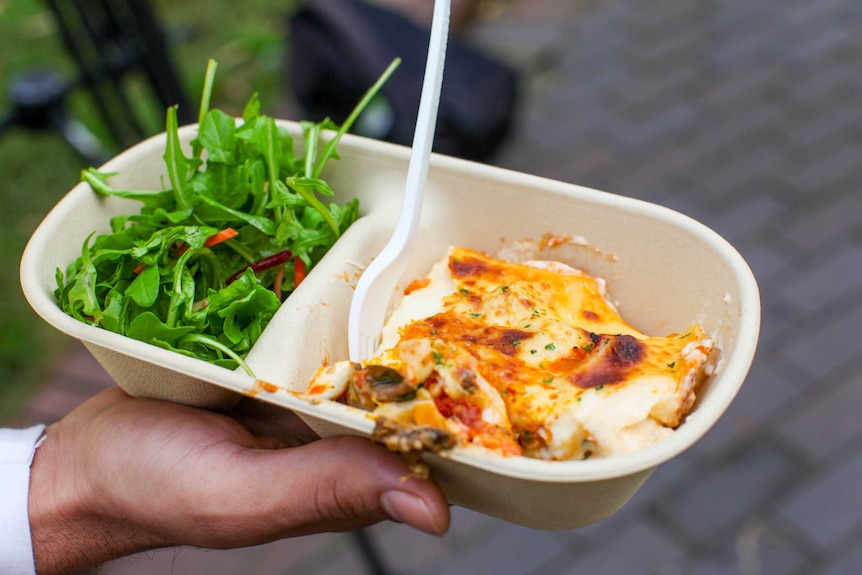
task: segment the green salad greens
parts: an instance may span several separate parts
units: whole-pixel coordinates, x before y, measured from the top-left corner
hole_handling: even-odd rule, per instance
[[[333,190],[319,177],[328,160],[337,158],[336,145],[399,64],[396,59],[371,88],[340,127],[327,119],[320,123],[302,122],[302,154],[295,153],[293,138],[274,119],[261,114],[258,95],[251,96],[240,121],[209,105],[216,65],[210,60],[202,98],[198,134],[191,142],[192,156],[186,156],[180,144],[175,106],[167,109],[165,161],[168,179],[161,191],[119,190],[109,185],[111,174],[87,168],[81,176],[99,194],[141,201],[140,213],[111,218],[111,233],[88,236],[80,255],[64,272],[58,268],[56,298],[62,310],[76,319],[139,340],[232,369],[238,366],[253,375],[243,360],[281,304],[357,217],[358,199],[342,204],[322,201],[318,195],[333,196]],[[334,136],[323,143],[322,131],[335,130]]]

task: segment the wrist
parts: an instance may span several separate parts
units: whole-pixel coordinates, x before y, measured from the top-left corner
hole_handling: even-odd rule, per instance
[[[64,438],[60,424],[47,428],[45,441],[37,450],[31,466],[29,509],[33,550],[37,573],[41,575],[82,571],[118,557],[161,546],[152,538],[148,537],[131,521],[125,521],[123,510],[104,505],[97,486],[77,459],[73,445]]]

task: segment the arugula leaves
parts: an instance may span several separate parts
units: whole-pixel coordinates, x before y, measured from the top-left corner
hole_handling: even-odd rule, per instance
[[[201,105],[198,134],[191,142],[192,156],[186,156],[180,144],[176,107],[167,109],[165,162],[170,188],[157,191],[114,189],[108,181],[112,175],[89,168],[81,176],[99,194],[141,201],[140,213],[113,217],[110,234],[91,234],[83,244],[81,254],[64,272],[58,268],[55,296],[62,310],[75,319],[231,369],[240,366],[250,375],[254,375],[243,360],[281,304],[358,216],[358,199],[342,204],[322,200],[335,194],[320,177],[326,163],[337,156],[336,145],[400,63],[395,60],[340,127],[328,119],[318,123],[302,122],[302,154],[295,153],[293,139],[274,119],[261,114],[257,94],[251,96],[240,121],[209,106],[216,65],[210,60]],[[335,130],[334,136],[322,146],[321,137],[324,130]]]

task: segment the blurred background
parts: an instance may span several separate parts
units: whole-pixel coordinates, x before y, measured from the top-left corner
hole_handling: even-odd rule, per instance
[[[455,507],[451,532],[435,539],[387,522],[366,531],[378,555],[363,554],[362,541],[345,534],[319,535],[234,551],[166,550],[121,560],[104,567],[100,573],[328,573],[681,574],[850,574],[862,572],[862,345],[858,333],[862,318],[862,4],[845,0],[702,0],[696,3],[667,0],[483,0],[459,26],[457,38],[516,73],[517,92],[510,125],[480,161],[662,204],[700,220],[727,238],[748,260],[760,284],[763,306],[761,342],[750,376],[730,410],[699,444],[659,468],[623,510],[597,525],[573,531],[549,532],[526,529]],[[0,135],[0,192],[8,223],[0,229],[5,272],[0,278],[2,376],[0,380],[0,420],[22,425],[56,418],[110,381],[85,351],[43,324],[23,302],[15,271],[26,239],[50,207],[76,183],[83,161],[57,133],[10,127]],[[184,91],[196,105],[207,57],[220,61],[214,105],[237,113],[253,90],[259,92],[266,113],[300,120],[299,93],[291,83],[290,17],[303,3],[266,0],[185,2],[152,1]],[[74,78],[77,69],[64,47],[46,1],[0,0],[0,88],[7,91],[20,72],[44,66]],[[69,109],[100,141],[110,139],[86,90],[76,89],[69,95]],[[423,3],[389,2],[421,26]],[[478,86],[460,99],[473,106],[483,106]],[[9,107],[9,92],[0,93],[0,119]],[[154,104],[142,86],[136,105]],[[161,109],[152,112],[154,131],[160,130]]]
[[[81,80],[82,74],[73,53],[67,49],[53,6],[57,5],[76,37],[85,37],[73,6],[98,6],[100,2],[25,0],[0,0],[0,127],[0,191],[7,222],[0,230],[0,256],[5,272],[0,279],[0,308],[3,319],[0,333],[0,419],[9,418],[44,379],[53,359],[66,342],[32,314],[21,294],[16,271],[25,242],[44,215],[78,180],[81,169],[90,165],[55,128],[31,129],[11,121],[16,96],[40,105],[39,93],[68,94],[64,101],[69,118],[81,123],[105,149],[98,151],[112,155],[128,146],[135,136],[126,134],[122,141],[116,142],[99,112],[96,102]],[[248,98],[257,90],[267,112],[274,115],[280,111],[286,51],[287,18],[297,2],[262,0],[235,2],[171,1],[152,1],[151,8],[163,35],[181,87],[196,114],[208,58],[218,59],[220,66],[214,104],[232,113],[240,114]],[[137,69],[119,78],[145,136],[164,130],[164,107],[154,95],[149,80]],[[107,61],[108,54],[101,60],[90,45],[81,58],[89,64]],[[118,25],[118,36],[131,34]],[[122,115],[131,116],[116,105],[112,106]],[[132,121],[132,117],[117,123],[126,126]],[[111,84],[110,80],[100,79],[102,84]],[[107,43],[115,48],[119,42]]]

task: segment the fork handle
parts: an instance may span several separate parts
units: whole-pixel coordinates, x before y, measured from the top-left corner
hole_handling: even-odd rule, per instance
[[[448,35],[451,0],[435,0],[429,47],[412,148],[405,185],[405,192],[402,205],[402,214],[409,213],[413,218],[400,217],[390,241],[399,242],[402,249],[411,247],[415,239],[421,217],[421,208],[428,172],[428,159],[431,154],[436,127]]]

